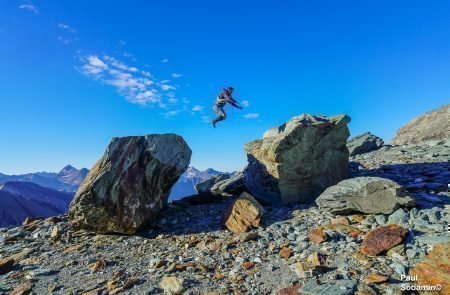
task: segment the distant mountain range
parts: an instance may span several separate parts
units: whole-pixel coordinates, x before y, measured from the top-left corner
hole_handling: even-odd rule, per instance
[[[45,187],[60,191],[75,192],[86,176],[89,170],[85,168],[79,169],[79,170],[70,165],[67,165],[60,171],[56,173],[50,172],[42,172],[30,173],[19,175],[7,175],[0,173],[0,184],[2,184],[10,181],[31,182],[39,185]]]
[[[11,181],[0,185],[0,227],[13,226],[19,225],[28,217],[47,217],[62,214],[66,211],[74,195],[74,192],[65,192],[43,187],[37,184],[29,182]]]
[[[211,168],[204,170],[206,171],[201,171],[193,167],[189,167],[182,175],[178,181],[173,187],[171,193],[169,197],[169,201],[177,200],[183,197],[195,194],[197,193],[194,186],[198,183],[206,180],[210,178],[215,175],[222,173]]]
[[[19,175],[7,175],[0,173],[0,227],[13,226],[19,225],[28,217],[47,217],[61,214],[66,212],[73,197],[76,191],[90,170],[85,168],[77,169],[70,165],[67,165],[60,171],[56,173],[52,172],[42,172],[30,173]],[[198,183],[208,179],[213,176],[222,173],[211,168],[201,171],[193,167],[189,167],[174,186],[169,197],[169,201],[176,200],[196,193],[194,186]]]

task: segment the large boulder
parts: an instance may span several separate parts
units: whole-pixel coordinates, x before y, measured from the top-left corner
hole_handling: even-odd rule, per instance
[[[166,205],[171,188],[188,167],[192,152],[182,137],[174,134],[154,134],[143,136],[134,136],[118,138],[113,138],[104,154],[93,167],[78,190],[69,208],[70,224],[99,232],[109,232],[129,234],[134,233],[146,224],[154,220],[161,209]]]
[[[431,140],[450,139],[450,103],[435,110],[426,113],[420,116],[415,118],[399,129],[396,133],[391,143],[398,145],[411,144],[415,144]]]
[[[408,196],[404,188],[392,180],[378,177],[356,177],[358,178],[347,179],[340,182],[336,185],[329,187],[316,199],[316,204],[322,209],[330,211],[335,214],[365,213],[368,214],[390,214],[400,207],[409,207],[413,206],[415,202],[413,198]]]
[[[266,203],[274,206],[297,202],[306,203],[312,201],[329,186],[335,184],[348,177],[348,151],[346,144],[349,134],[347,125],[350,121],[349,116],[343,115],[331,117],[316,116],[304,114],[293,118],[280,126],[267,130],[262,139],[257,140],[247,143],[244,148],[247,154],[248,164],[244,172],[244,181],[246,189],[257,198]]]
[[[348,140],[347,145],[349,151],[349,155],[352,156],[369,152],[380,149],[383,146],[384,142],[380,137],[374,135],[369,132],[367,132],[354,137],[353,137]]]

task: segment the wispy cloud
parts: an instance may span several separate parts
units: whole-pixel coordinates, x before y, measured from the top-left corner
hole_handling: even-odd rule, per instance
[[[192,111],[195,112],[199,112],[203,111],[204,107],[205,106],[198,105],[196,105],[192,107]]]
[[[137,67],[129,65],[113,57],[106,55],[101,56],[95,55],[87,55],[80,58],[82,64],[80,70],[83,74],[102,83],[115,87],[119,94],[132,103],[148,106],[156,105],[164,109],[168,109],[168,104],[172,103],[175,98],[175,86],[171,85],[169,80],[161,81],[153,77],[153,75],[146,71],[140,71]],[[180,113],[180,110],[169,110],[163,114],[167,119]]]
[[[174,110],[170,111],[163,113],[163,116],[166,118],[172,118],[178,115],[179,113],[180,115],[181,110]]]
[[[32,12],[36,14],[39,14],[39,11],[35,5],[29,3],[27,4],[22,4],[18,7],[21,9],[27,10]]]
[[[241,103],[242,106],[245,107],[249,107],[250,105],[249,101],[247,100],[243,100]]]
[[[66,24],[62,23],[58,23],[57,27],[60,29],[64,30],[69,33],[76,33],[76,30],[72,27]]]
[[[75,37],[76,38],[67,38],[63,36],[59,36],[58,39],[58,41],[62,42],[65,45],[67,45],[75,42],[79,40],[79,39]]]
[[[165,58],[161,60],[162,63],[166,63],[169,61],[167,60],[169,59]]]
[[[174,78],[179,78],[183,76],[183,74],[176,73],[172,73],[171,76]]]
[[[259,113],[250,113],[242,116],[245,118],[248,119],[254,119],[259,117]]]

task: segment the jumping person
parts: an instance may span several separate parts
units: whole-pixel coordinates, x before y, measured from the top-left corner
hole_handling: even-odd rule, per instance
[[[216,123],[220,121],[225,120],[227,116],[225,111],[224,108],[227,102],[232,105],[232,106],[241,109],[243,108],[238,104],[238,102],[232,98],[232,94],[234,89],[235,88],[229,87],[225,89],[218,95],[215,103],[213,107],[214,111],[218,116],[216,119],[212,120],[212,124],[214,128],[216,127]]]

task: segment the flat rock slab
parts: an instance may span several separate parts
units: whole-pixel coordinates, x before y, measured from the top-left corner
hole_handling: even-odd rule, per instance
[[[211,188],[211,192],[216,195],[229,196],[238,196],[243,192],[245,191],[244,179],[243,172],[239,172],[234,175],[226,179],[221,180],[214,183],[214,184]]]
[[[225,173],[220,173],[222,174],[215,175],[208,179],[195,185],[195,188],[199,194],[202,193],[207,193],[211,192],[211,188],[218,182],[229,179],[230,177],[230,175]]]
[[[174,134],[154,134],[143,136],[134,136],[118,138],[113,138],[101,159],[95,164],[78,190],[70,206],[69,215],[71,225],[88,229],[97,232],[130,234],[134,233],[155,219],[160,210],[167,204],[169,194],[172,187],[182,174],[188,167],[192,152],[182,137]]]
[[[322,284],[318,283],[316,278],[307,280],[301,288],[299,294],[310,295],[349,295],[354,294],[357,284],[357,282],[353,280],[337,280],[333,283],[328,283]]]
[[[365,213],[368,214],[390,214],[400,207],[412,207],[415,203],[414,199],[406,193],[405,189],[397,183],[389,179],[377,177],[356,177],[358,178],[347,179],[342,181],[337,184],[326,189],[316,200],[316,204],[322,209],[330,211],[335,214]]]
[[[408,230],[402,227],[395,225],[390,225],[381,227],[375,229],[366,234],[363,241],[362,245],[361,252],[370,256],[376,256],[381,254],[387,251],[397,245],[403,242],[408,234]]]

